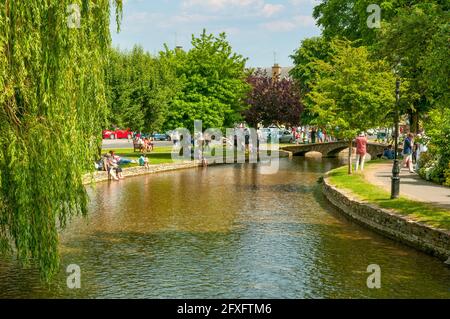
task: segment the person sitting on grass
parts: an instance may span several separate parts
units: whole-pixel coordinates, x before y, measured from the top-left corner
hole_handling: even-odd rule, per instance
[[[388,159],[390,160],[394,159],[394,154],[395,156],[393,149],[392,150],[393,146],[391,145],[390,145],[385,149],[384,150],[382,158],[384,159]]]
[[[141,156],[138,161],[139,161],[139,165],[145,167],[147,170],[149,167],[149,162],[148,158],[144,155],[141,155]]]
[[[109,153],[114,160],[116,160],[117,164],[120,165],[124,165],[132,163],[137,163],[135,162],[137,161],[133,160],[122,158],[115,153],[115,151],[111,150]]]
[[[153,144],[150,140],[149,138],[144,138],[143,141],[143,143],[141,147],[141,151],[144,152],[151,152],[153,149]]]

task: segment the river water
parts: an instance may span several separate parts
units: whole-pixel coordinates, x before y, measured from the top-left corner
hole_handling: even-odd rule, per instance
[[[280,160],[280,171],[274,175],[262,175],[257,164],[241,164],[184,170],[130,178],[117,183],[101,183],[88,190],[91,198],[90,213],[87,219],[75,219],[61,235],[61,272],[50,285],[41,284],[34,269],[21,269],[14,260],[0,259],[0,297],[89,298],[420,298],[450,298],[450,268],[437,259],[378,235],[346,219],[323,199],[317,180],[323,173],[339,164],[337,159],[315,159],[296,158]],[[66,286],[66,267],[71,264],[79,265],[81,270],[81,288],[72,290]],[[381,289],[369,289],[366,282],[369,275],[366,267],[375,263],[381,267]]]

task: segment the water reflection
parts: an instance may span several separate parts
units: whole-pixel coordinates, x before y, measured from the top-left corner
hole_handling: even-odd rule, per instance
[[[338,164],[336,160],[295,158],[280,160],[280,172],[275,175],[261,175],[259,165],[251,164],[211,167],[130,178],[119,183],[101,184],[89,189],[91,203],[89,219],[75,219],[61,237],[62,266],[60,276],[48,287],[38,282],[35,270],[21,270],[13,260],[0,260],[0,297],[78,297],[99,298],[103,297],[158,298],[304,298],[450,297],[450,270],[437,260],[414,250],[386,239],[351,223],[324,201],[316,181],[320,175]],[[65,266],[74,263],[82,269],[82,289],[73,291],[66,288]],[[382,290],[369,290],[366,285],[367,266],[373,263],[380,264],[382,271]]]

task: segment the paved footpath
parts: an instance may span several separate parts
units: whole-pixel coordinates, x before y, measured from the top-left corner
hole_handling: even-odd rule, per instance
[[[400,190],[401,195],[417,201],[428,202],[434,205],[444,207],[450,209],[450,187],[441,186],[424,180],[414,173],[409,173],[408,169],[402,167],[400,177],[401,177]],[[390,192],[391,187],[392,165],[393,164],[388,163],[384,164],[379,164],[368,167],[365,172],[366,178],[373,184],[381,186]]]

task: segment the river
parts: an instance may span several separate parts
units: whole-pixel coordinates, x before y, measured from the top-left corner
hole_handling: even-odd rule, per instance
[[[422,298],[450,298],[450,268],[437,259],[385,238],[346,219],[323,199],[317,180],[324,172],[339,165],[339,159],[316,159],[295,158],[281,160],[279,173],[272,175],[262,175],[258,164],[243,164],[216,166],[135,177],[113,183],[100,183],[88,189],[91,200],[89,218],[75,218],[61,235],[61,272],[50,285],[41,284],[35,269],[23,269],[13,260],[0,259],[0,297],[21,298]],[[81,288],[70,290],[66,284],[66,267],[71,264],[79,265],[81,272]],[[381,289],[367,288],[367,266],[377,264],[381,269]]]

